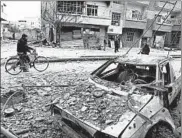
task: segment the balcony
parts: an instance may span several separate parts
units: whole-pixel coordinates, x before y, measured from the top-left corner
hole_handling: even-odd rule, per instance
[[[61,22],[76,24],[85,24],[96,25],[105,26],[109,26],[111,23],[111,19],[106,17],[95,16],[79,15],[66,15],[58,14],[58,21],[60,18]]]
[[[173,25],[181,25],[181,19],[179,18],[174,18],[176,19],[172,19],[171,21]]]
[[[180,31],[181,29],[181,19],[180,18],[178,19],[172,19],[172,25],[173,23],[172,30],[173,31]]]
[[[163,20],[156,20],[156,21],[153,26],[153,30],[156,30],[164,32],[171,32],[172,30],[172,26],[173,26],[171,22],[171,20],[166,20],[163,24]],[[159,28],[159,29],[158,30],[158,28]]]
[[[142,14],[132,14],[128,16],[126,14],[126,17],[125,22],[123,27],[126,28],[132,28],[141,29],[145,29],[146,27],[147,21],[143,16],[142,18]]]

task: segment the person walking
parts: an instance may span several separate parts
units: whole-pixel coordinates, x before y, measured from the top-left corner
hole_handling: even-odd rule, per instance
[[[115,36],[114,42],[115,48],[115,53],[120,51],[118,50],[119,48],[119,41],[118,36]]]
[[[107,46],[108,40],[106,36],[105,35],[104,42],[104,51],[105,51]]]

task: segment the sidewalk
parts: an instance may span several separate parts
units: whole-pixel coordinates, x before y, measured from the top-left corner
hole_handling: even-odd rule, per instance
[[[42,47],[36,47],[36,48],[38,55],[48,57],[50,61],[50,62],[54,62],[72,61],[76,61],[81,60],[79,61],[88,60],[105,60],[116,57],[116,56],[120,56],[124,54],[125,54],[128,49],[129,48],[120,48],[118,53],[114,53],[114,49],[110,48],[106,48],[106,51],[100,50],[83,49],[73,48],[66,49],[64,48],[60,48]],[[9,57],[17,55],[16,54],[16,43],[11,43],[9,44],[5,44],[1,46],[1,66]],[[155,56],[162,55],[166,55],[167,57],[168,51],[152,49],[150,55],[157,55]],[[137,54],[140,50],[139,48],[132,48],[129,54]],[[181,54],[181,51],[176,51],[178,52],[170,52],[170,54]],[[31,46],[34,47],[36,46]]]

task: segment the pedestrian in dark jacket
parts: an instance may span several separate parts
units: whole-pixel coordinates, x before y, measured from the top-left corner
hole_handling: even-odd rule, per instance
[[[27,52],[29,52],[30,54],[31,50],[35,50],[34,49],[28,46],[27,43],[27,35],[25,34],[23,34],[21,38],[18,40],[17,47],[17,52],[20,57],[22,64],[21,62],[22,66],[26,66],[23,68],[24,73],[25,72],[29,71],[28,70],[28,69],[25,64],[27,61],[29,63],[30,62],[30,58],[28,57]]]
[[[120,51],[117,50],[119,49],[119,45],[120,45],[118,37],[116,36],[114,41],[115,49],[115,53]]]
[[[146,41],[144,41],[143,46],[141,53],[142,54],[144,54],[149,55],[150,51],[149,45],[148,45]]]

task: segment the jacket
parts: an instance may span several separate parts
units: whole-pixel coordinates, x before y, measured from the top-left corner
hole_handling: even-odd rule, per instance
[[[25,54],[28,54],[26,53],[31,51],[29,50],[33,50],[33,48],[29,47],[28,48],[27,41],[28,40],[26,40],[22,38],[18,40],[17,47],[17,52],[21,52]]]

